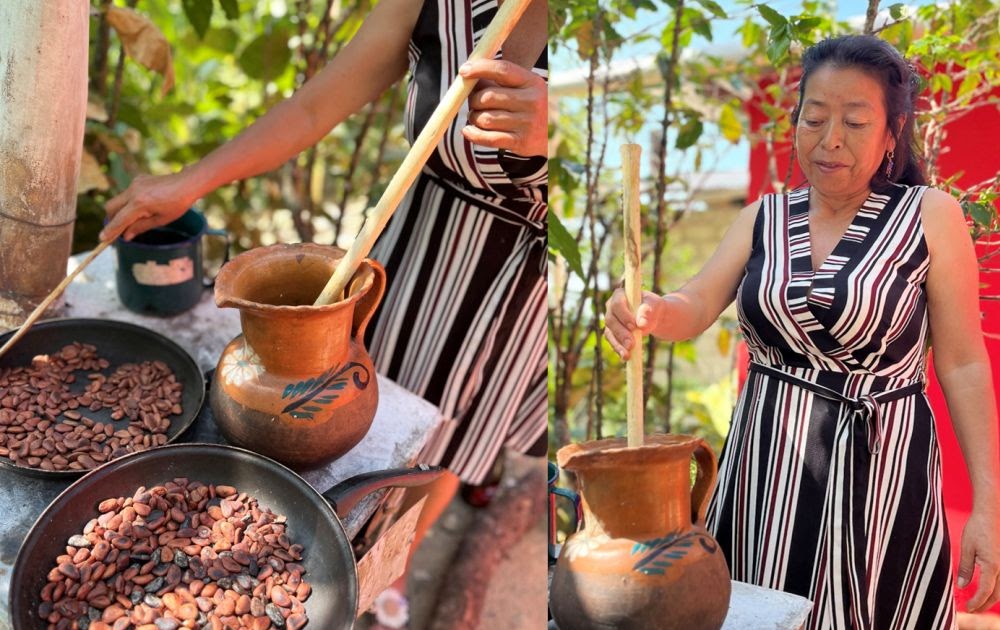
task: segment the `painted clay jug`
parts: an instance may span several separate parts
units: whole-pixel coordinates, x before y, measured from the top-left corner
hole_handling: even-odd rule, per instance
[[[345,251],[334,247],[306,243],[276,245],[249,250],[227,263],[216,277],[216,305],[239,308],[242,333],[223,350],[210,389],[210,405],[220,431],[229,442],[255,451],[299,470],[317,467],[345,454],[365,436],[374,417],[379,397],[374,367],[363,343],[364,330],[383,295],[386,275],[380,263],[366,259],[348,286],[345,299],[325,306],[312,306]]]
[[[704,527],[705,510],[717,475],[717,460],[711,448],[700,438],[678,435],[650,435],[642,447],[628,448],[624,439],[601,440],[566,446],[557,453],[560,467],[576,473],[583,505],[584,527],[566,540],[553,575],[550,608],[560,630],[616,629],[621,630],[677,629],[692,630],[721,628],[728,610],[731,585],[727,564],[720,547]],[[692,491],[689,466],[693,454],[699,469]]]

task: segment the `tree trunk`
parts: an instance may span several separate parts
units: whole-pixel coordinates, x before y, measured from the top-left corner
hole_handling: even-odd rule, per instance
[[[88,4],[87,0],[3,0],[0,4],[0,329],[19,326],[39,302],[65,277],[67,260],[70,254],[76,209],[76,187],[80,164],[87,100]]]

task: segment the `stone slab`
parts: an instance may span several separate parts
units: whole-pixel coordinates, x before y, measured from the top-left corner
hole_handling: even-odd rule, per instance
[[[729,611],[721,630],[800,630],[812,608],[812,601],[793,594],[752,585],[733,580]],[[548,620],[548,630],[559,630],[554,621]]]

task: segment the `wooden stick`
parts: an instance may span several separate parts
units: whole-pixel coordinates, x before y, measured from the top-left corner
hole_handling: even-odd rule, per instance
[[[625,260],[625,293],[630,308],[634,313],[642,301],[641,274],[639,176],[641,148],[638,144],[626,144],[621,147],[623,178],[623,201]],[[626,375],[627,387],[627,438],[629,447],[641,446],[644,441],[644,427],[642,337],[639,331],[633,331],[632,350],[628,358]]]
[[[360,264],[368,254],[390,218],[471,92],[478,80],[464,78],[458,75],[432,114],[426,125],[418,136],[375,207],[370,213],[357,237],[337,266],[334,273],[313,305],[325,305],[341,299],[345,288]],[[531,0],[504,0],[494,18],[470,56],[469,61],[493,57],[507,37]]]
[[[109,240],[102,242],[85,258],[81,264],[68,275],[63,280],[34,310],[16,332],[0,349],[0,358],[24,335],[49,306],[62,292],[74,278],[117,238],[117,234]]]

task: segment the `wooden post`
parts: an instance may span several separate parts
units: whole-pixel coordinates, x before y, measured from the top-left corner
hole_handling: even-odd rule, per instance
[[[71,249],[87,99],[89,4],[86,0],[3,0],[0,4],[0,329],[19,326],[27,316],[64,278]]]
[[[626,144],[621,147],[623,182],[623,203],[625,258],[625,292],[631,310],[635,312],[642,300],[641,275],[641,258],[640,237],[641,231],[639,189],[639,175],[641,148],[638,144]],[[644,440],[643,378],[642,339],[637,330],[633,334],[632,350],[627,361],[627,438],[629,447],[641,446]]]

